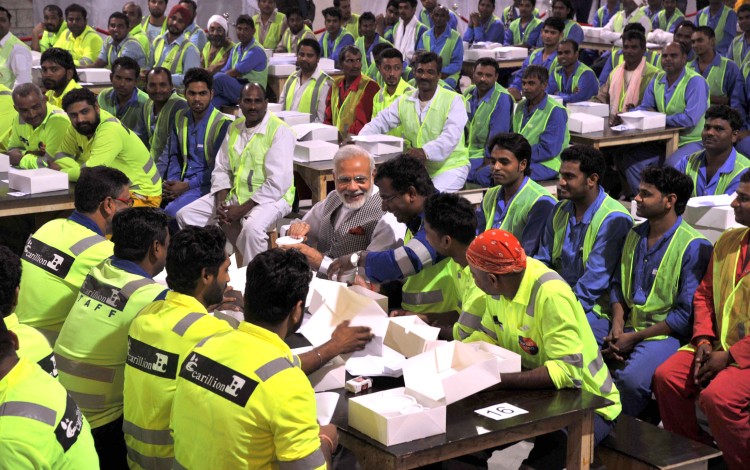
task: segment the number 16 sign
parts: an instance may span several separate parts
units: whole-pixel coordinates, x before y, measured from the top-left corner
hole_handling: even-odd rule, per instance
[[[474,412],[497,421],[510,418],[518,415],[528,413],[527,411],[507,403],[503,403],[476,410]]]

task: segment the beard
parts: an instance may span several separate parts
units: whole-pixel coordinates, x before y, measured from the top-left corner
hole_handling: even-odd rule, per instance
[[[341,201],[345,208],[352,210],[357,210],[361,208],[367,201],[372,194],[374,190],[374,186],[372,186],[366,191],[358,190],[354,192],[344,191],[344,193],[350,196],[356,196],[363,195],[365,196],[355,202],[348,202],[345,197],[340,191],[335,192]]]
[[[222,287],[217,279],[215,279],[214,283],[208,288],[204,294],[204,300],[207,305],[215,305],[219,304],[223,301],[224,297],[224,293],[226,285]]]
[[[75,127],[76,131],[83,135],[92,135],[95,131],[101,121],[100,116],[97,116],[94,122],[86,122],[78,123]]]

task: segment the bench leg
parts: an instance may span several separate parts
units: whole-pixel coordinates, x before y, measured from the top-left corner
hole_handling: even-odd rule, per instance
[[[568,425],[567,465],[567,470],[585,470],[589,468],[593,460],[594,438],[593,411],[586,411],[581,414],[579,419]]]

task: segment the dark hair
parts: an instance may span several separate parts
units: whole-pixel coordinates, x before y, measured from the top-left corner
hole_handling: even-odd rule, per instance
[[[128,186],[130,182],[129,178],[121,171],[110,167],[100,166],[93,167],[85,167],[81,169],[79,178],[75,186],[74,201],[74,205],[76,210],[82,213],[89,214],[95,212],[101,203],[108,197],[117,198],[124,188]]]
[[[417,0],[398,0],[398,4],[400,5],[402,3],[409,3],[412,8],[415,8],[417,5]]]
[[[22,268],[19,257],[10,249],[6,246],[0,245],[0,317],[5,317],[11,314],[13,310],[15,291],[19,287],[20,283]]]
[[[41,99],[43,99],[44,95],[41,90],[36,84],[29,82],[17,86],[13,89],[12,96],[14,100],[18,98],[24,98],[34,93]]]
[[[244,24],[251,27],[251,28],[255,29],[255,23],[252,17],[246,14],[242,14],[237,17],[236,23],[235,21],[235,26],[242,24]]]
[[[64,69],[73,71],[73,80],[79,81],[79,77],[76,68],[75,63],[70,52],[64,49],[53,47],[46,50],[41,56],[40,61],[40,65],[47,61],[52,62],[64,68]]]
[[[623,33],[630,31],[636,31],[640,32],[645,35],[646,33],[645,28],[639,22],[636,22],[632,23],[627,23],[623,29]]]
[[[740,12],[750,12],[750,4],[746,3],[744,3],[738,8],[737,12],[738,16]]]
[[[148,77],[152,75],[159,74],[164,74],[168,77],[168,81],[171,87],[173,85],[171,73],[169,70],[163,67],[159,66],[152,68],[146,76],[146,82],[148,82]]]
[[[712,105],[707,110],[705,114],[705,121],[713,119],[720,119],[725,120],[729,123],[732,130],[736,131],[740,130],[743,124],[742,118],[739,112],[735,109],[727,105]]]
[[[43,9],[43,11],[51,11],[55,12],[58,16],[62,18],[63,16],[63,12],[61,8],[57,5],[51,4],[50,5],[46,5]]]
[[[168,216],[159,208],[144,207],[126,209],[115,214],[112,221],[112,236],[111,240],[114,244],[114,255],[122,259],[135,262],[141,262],[148,254],[153,242],[157,241],[164,246],[166,242],[168,231]]]
[[[65,17],[67,17],[69,13],[74,12],[80,12],[83,17],[85,21],[87,18],[87,10],[82,6],[78,4],[74,3],[71,3],[65,10]]]
[[[89,105],[94,107],[97,103],[97,99],[95,94],[90,90],[86,88],[81,88],[72,90],[65,95],[62,101],[62,107],[67,113],[67,108],[71,105],[78,102],[85,101]]]
[[[442,236],[447,235],[467,246],[476,237],[477,223],[474,207],[468,200],[453,193],[437,193],[428,198],[425,205],[425,220],[435,232]]]
[[[360,23],[364,21],[376,21],[376,17],[375,16],[372,12],[368,11],[366,11],[360,15],[358,22]]]
[[[339,19],[340,20],[342,19],[342,15],[340,10],[338,8],[334,7],[329,7],[321,11],[324,18],[328,16],[331,16]]]
[[[377,170],[375,177],[376,184],[384,178],[390,179],[392,188],[399,194],[404,194],[408,191],[409,187],[414,187],[417,193],[422,196],[427,197],[433,194],[435,190],[433,183],[423,163],[413,157],[405,154],[384,162]]]
[[[740,177],[740,182],[745,183],[750,183],[750,170],[747,170],[743,172]]]
[[[567,18],[570,19],[574,18],[575,13],[575,9],[572,4],[573,3],[569,0],[553,0],[551,4],[551,8],[552,6],[553,8],[555,3],[562,2],[567,9],[569,10]]]
[[[124,4],[123,5],[123,9],[126,5],[130,4],[134,5],[136,7],[136,11],[138,15],[138,16],[142,17],[143,14],[142,7],[139,5],[134,1],[129,1]]]
[[[441,56],[431,51],[420,50],[416,51],[413,57],[413,64],[414,70],[420,64],[437,63],[438,75],[442,70],[443,65]]]
[[[695,31],[697,27],[696,26],[691,20],[686,18],[681,21],[675,29],[675,32],[680,29],[680,28],[685,27],[692,30],[693,31]]]
[[[570,161],[579,163],[580,171],[589,177],[597,173],[600,182],[606,170],[606,162],[601,152],[593,147],[581,145],[573,145],[563,150],[560,157],[562,162]]]
[[[298,52],[300,47],[305,46],[309,47],[313,49],[317,57],[320,58],[322,51],[319,42],[310,38],[306,38],[301,40],[298,44],[297,50]]]
[[[545,27],[549,27],[554,29],[562,33],[565,28],[565,22],[560,18],[550,16],[544,21],[542,29]],[[562,0],[556,0],[559,1],[564,1]]]
[[[167,254],[166,268],[167,274],[167,283],[169,288],[183,294],[189,295],[193,294],[204,269],[211,275],[218,276],[218,270],[227,258],[225,251],[226,237],[223,231],[217,226],[209,226],[203,227],[189,226],[176,233],[170,243]]]
[[[379,64],[382,59],[390,59],[397,58],[403,63],[404,59],[403,58],[403,54],[397,49],[387,44],[390,47],[388,47],[378,53],[374,54],[376,58],[376,62]],[[377,46],[385,43],[380,43],[375,46]],[[375,48],[373,48],[373,52],[375,52]]]
[[[536,0],[526,0],[529,1],[532,7],[533,8],[534,8],[536,4]],[[523,0],[519,0],[519,4],[520,6],[520,1],[524,1]]]
[[[399,0],[398,0],[389,0],[387,5],[386,8],[395,7],[397,10],[400,2]]]
[[[122,20],[124,21],[127,28],[130,28],[130,23],[128,17],[123,13],[119,11],[115,11],[109,16],[107,24],[109,27],[109,24],[113,18]]]
[[[298,7],[291,7],[286,14],[287,18],[294,15],[298,16],[304,19],[302,14]]]
[[[566,44],[570,44],[573,48],[573,52],[576,53],[579,51],[579,46],[577,42],[575,40],[571,39],[565,39],[561,41],[560,41],[558,45],[558,49],[560,45]]]
[[[179,0],[177,4],[185,4],[190,5],[190,7],[194,16],[197,14],[197,3],[193,0]]]
[[[191,83],[201,82],[205,83],[208,89],[211,90],[213,87],[213,79],[210,73],[206,70],[202,68],[197,67],[189,69],[185,74],[183,84],[186,91],[188,87]]]
[[[549,73],[546,67],[535,65],[530,65],[525,68],[523,72],[522,79],[533,78],[538,78],[541,83],[547,83],[549,79]]]
[[[496,5],[496,1],[494,0],[486,0],[489,1],[492,5],[494,8]],[[478,2],[476,3],[478,3],[482,0],[478,0]]]
[[[362,52],[359,48],[352,44],[351,44],[342,48],[339,54],[339,61],[343,61],[348,53],[349,54],[356,56],[362,57]]]
[[[480,66],[488,66],[494,68],[496,75],[499,75],[500,69],[498,62],[494,59],[489,57],[482,57],[477,60],[474,65],[474,71]]]
[[[0,12],[4,12],[7,16],[9,21],[12,20],[12,16],[9,10],[8,10],[4,7],[0,6]]]
[[[695,29],[694,33],[700,33],[705,35],[710,39],[715,39],[715,33],[713,29],[711,27],[707,26],[699,26]]]
[[[641,171],[640,179],[644,183],[653,185],[664,195],[674,193],[677,198],[675,205],[675,211],[678,216],[684,213],[687,203],[692,194],[693,188],[693,182],[690,177],[672,167],[668,167],[648,166]]]
[[[624,46],[625,41],[638,41],[641,48],[645,50],[647,42],[644,34],[638,31],[632,30],[623,33],[621,38]],[[638,24],[637,22],[632,24]]]
[[[525,176],[531,176],[531,159],[532,149],[529,143],[525,137],[518,133],[498,133],[489,140],[487,147],[488,154],[492,152],[496,146],[513,154],[518,161],[526,160],[526,168],[524,172]]]
[[[137,61],[130,57],[123,56],[117,58],[112,65],[112,70],[113,72],[119,67],[124,69],[133,71],[135,74],[135,79],[138,80],[140,73],[140,67],[137,62]]]
[[[244,295],[244,311],[245,319],[250,322],[257,321],[277,325],[287,319],[292,310],[299,301],[304,302],[307,296],[312,275],[305,257],[297,250],[284,250],[278,248],[263,252],[254,257],[247,267]]]

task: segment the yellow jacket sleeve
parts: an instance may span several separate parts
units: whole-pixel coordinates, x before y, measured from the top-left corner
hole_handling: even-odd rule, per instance
[[[554,384],[557,389],[570,388],[581,388],[583,379],[583,348],[581,340],[583,333],[576,317],[574,307],[571,303],[577,300],[572,296],[557,296],[553,297],[540,298],[537,304],[537,316],[541,312],[542,317],[538,320],[542,326],[544,354],[548,358],[544,363]]]
[[[123,149],[123,143],[121,135],[118,132],[119,122],[114,125],[109,125],[102,123],[98,128],[91,144],[89,157],[85,166],[111,166],[117,156]]]
[[[80,164],[78,160],[79,152],[76,136],[77,131],[71,126],[66,133],[56,153],[52,155],[48,152],[46,153],[56,164],[60,166],[61,171],[68,174],[69,180],[74,182],[77,181],[80,175]]]

